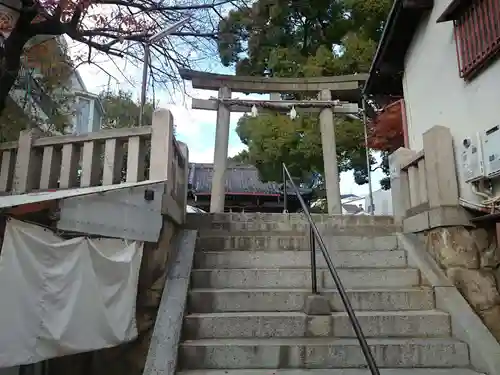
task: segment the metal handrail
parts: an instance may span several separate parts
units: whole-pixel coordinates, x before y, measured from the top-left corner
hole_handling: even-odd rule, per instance
[[[317,241],[324,257],[328,268],[337,288],[347,313],[352,326],[360,345],[369,369],[372,375],[380,375],[380,373],[364,335],[362,329],[353,309],[343,285],[337,272],[320,233],[312,218],[311,214],[291,176],[285,164],[283,162],[283,175],[284,207],[284,211],[287,212],[287,180],[289,180],[294,191],[298,199],[310,226],[311,263],[312,291],[317,295],[316,268],[316,258],[315,241]]]

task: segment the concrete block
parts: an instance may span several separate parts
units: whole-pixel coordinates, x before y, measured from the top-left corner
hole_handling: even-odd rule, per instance
[[[311,294],[306,297],[304,309],[305,314],[310,315],[331,315],[331,309],[329,301],[327,297],[319,294]]]
[[[209,213],[205,214],[187,214],[187,224],[188,228],[200,230],[213,229],[232,231],[288,231],[292,230],[307,231],[309,228],[309,223],[303,214],[259,213]],[[333,229],[368,227],[378,227],[382,228],[386,227],[395,226],[393,216],[343,215],[313,214],[312,216],[313,220],[319,229]]]
[[[273,232],[258,232],[253,235],[249,235],[248,232],[240,232],[242,233],[233,232],[229,235],[225,232],[214,233],[214,231],[202,234],[200,232],[200,237],[197,242],[197,250],[210,251],[237,250],[305,250],[309,249],[309,240],[306,235],[296,232],[289,233],[288,235],[277,235]]]
[[[263,369],[294,368],[349,368],[364,367],[366,362],[359,347],[357,339],[302,338],[260,339],[212,339],[188,341],[183,342],[179,349],[179,361],[183,369]],[[442,367],[449,368],[469,366],[469,354],[466,344],[451,339],[392,339],[368,339],[368,343],[379,367],[415,368],[422,367]]]
[[[271,312],[304,311],[306,297],[311,293],[309,289],[194,289],[190,291],[188,302],[188,311],[192,313],[225,312],[255,312],[262,311]],[[367,311],[379,310],[384,311],[421,310],[434,308],[434,299],[432,290],[428,288],[416,288],[412,289],[386,289],[347,290],[348,296],[354,310]],[[321,294],[328,297],[332,311],[343,311],[344,307],[337,289],[329,290],[322,289]]]
[[[419,271],[415,269],[403,268],[396,269],[368,268],[353,269],[339,269],[338,272],[341,280],[344,286],[350,288],[377,287],[410,287],[419,285]],[[336,287],[334,282],[328,270],[324,270],[323,273],[323,281],[322,286],[328,288],[332,288]]]
[[[243,289],[266,288],[309,288],[311,284],[311,275],[309,269],[214,269],[198,269],[192,271],[192,288],[232,288]],[[414,269],[382,269],[376,268],[352,269],[339,269],[338,273],[345,288],[378,287],[404,287],[419,286],[419,272]],[[335,288],[334,283],[328,270],[318,269],[318,287]]]
[[[208,251],[241,250],[265,250],[269,251],[278,250],[308,250],[310,245],[306,232],[291,232],[284,235],[280,232],[256,232],[251,235],[247,232],[207,231],[209,232],[199,233],[200,237],[197,243],[197,250]],[[393,250],[398,248],[397,237],[394,235],[374,235],[368,236],[365,232],[358,235],[352,235],[346,234],[340,235],[324,234],[323,239],[329,251],[339,251],[348,250],[352,251]]]
[[[311,298],[309,306],[313,309],[312,303],[320,302],[319,310],[309,314],[298,312],[249,312],[227,313],[191,314],[185,317],[183,333],[185,339],[235,338],[319,337],[357,338],[346,312],[330,313],[328,301],[320,296],[309,296],[316,299]],[[450,335],[450,326],[449,317],[447,313],[432,310],[428,311],[383,312],[365,311],[356,313],[359,322],[366,337],[376,337],[380,338],[389,337],[446,337]]]
[[[348,250],[357,251],[366,250],[370,251],[379,250],[393,250],[398,248],[397,236],[393,235],[368,236],[364,235],[355,236],[343,235],[333,236],[329,235],[325,235],[324,240],[329,251],[337,251]]]
[[[403,231],[406,233],[415,233],[423,231],[429,229],[429,212],[425,211],[417,214],[413,216],[405,218],[403,221]]]

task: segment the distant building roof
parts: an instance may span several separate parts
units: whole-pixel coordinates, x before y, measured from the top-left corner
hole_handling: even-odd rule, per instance
[[[225,186],[226,193],[245,195],[282,195],[282,183],[270,182],[261,182],[257,168],[251,165],[235,164],[230,164],[226,172],[226,179]],[[189,182],[190,188],[195,194],[202,195],[211,193],[211,188],[213,172],[213,164],[197,163],[192,163],[189,167]],[[300,188],[301,194],[308,194],[313,190]],[[294,193],[290,190],[290,194]]]
[[[356,214],[362,211],[364,211],[362,207],[359,206],[354,204],[346,204],[345,202],[342,206],[348,214]]]

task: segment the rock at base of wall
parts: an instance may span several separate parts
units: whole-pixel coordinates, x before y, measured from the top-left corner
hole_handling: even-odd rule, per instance
[[[494,233],[490,233],[485,229],[472,229],[461,226],[436,228],[423,233],[427,250],[445,272],[448,277],[457,288],[490,330],[496,339],[500,341],[500,253]]]

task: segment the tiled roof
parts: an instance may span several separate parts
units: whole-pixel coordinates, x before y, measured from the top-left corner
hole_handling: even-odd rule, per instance
[[[255,167],[251,165],[234,164],[229,166],[226,172],[226,193],[245,194],[281,194],[281,183],[270,182],[265,183],[260,180],[258,171]],[[191,163],[189,169],[189,183],[195,194],[206,194],[211,192],[211,185],[213,173],[213,164]],[[299,189],[305,193],[310,193],[311,189]],[[294,194],[290,191],[289,193]]]
[[[342,206],[346,211],[346,212],[351,214],[355,214],[364,210],[360,207],[354,204],[342,204]]]

